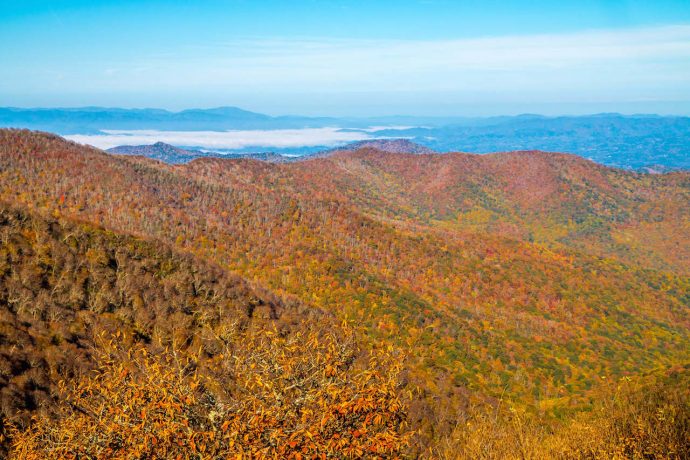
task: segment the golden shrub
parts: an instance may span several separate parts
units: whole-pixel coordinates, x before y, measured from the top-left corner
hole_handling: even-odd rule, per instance
[[[124,352],[116,340],[104,342],[98,357],[99,369],[73,383],[61,383],[59,408],[56,417],[37,416],[26,430],[11,428],[12,456],[27,459],[63,458],[169,458],[190,459],[213,458],[356,458],[366,456],[376,458],[397,458],[407,448],[410,435],[405,422],[405,407],[399,398],[396,377],[399,367],[385,351],[370,354],[365,366],[351,337],[312,333],[284,336],[272,331],[245,333],[245,346],[219,356],[218,367],[229,379],[212,381],[196,372],[193,358],[174,351],[152,356],[141,345]],[[210,390],[221,383],[228,386],[224,390]]]

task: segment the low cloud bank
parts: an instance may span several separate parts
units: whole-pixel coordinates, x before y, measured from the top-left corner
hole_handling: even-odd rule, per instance
[[[104,130],[102,134],[81,134],[64,136],[78,143],[91,145],[98,148],[105,149],[123,145],[143,145],[162,142],[177,146],[196,147],[209,150],[218,149],[224,150],[241,149],[251,147],[274,148],[284,148],[318,146],[335,146],[346,143],[378,138],[375,132],[385,129],[397,129],[393,127],[374,127],[363,130],[345,130],[327,127],[323,128],[264,130],[202,131],[114,130]]]

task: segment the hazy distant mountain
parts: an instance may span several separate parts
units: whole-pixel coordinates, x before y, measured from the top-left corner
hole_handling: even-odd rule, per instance
[[[145,129],[198,131],[203,130],[260,129],[281,129],[326,127],[365,128],[376,125],[441,126],[452,124],[465,125],[483,124],[487,119],[460,117],[432,117],[398,116],[358,118],[313,117],[289,115],[281,116],[271,116],[253,112],[234,107],[224,107],[205,109],[190,109],[177,112],[154,108],[136,109],[93,107],[71,108],[26,108],[0,107],[0,127],[12,127],[46,131],[62,134],[80,134],[96,132],[104,130],[140,130]]]
[[[639,169],[654,165],[662,166],[669,169],[690,169],[690,117],[664,117],[653,115],[625,116],[617,114],[600,114],[590,116],[549,118],[532,116],[506,117],[495,118],[493,123],[470,126],[421,127],[402,130],[389,130],[376,132],[382,136],[405,137],[438,151],[457,151],[483,153],[534,149],[573,153],[606,165],[630,169]]]
[[[119,146],[105,150],[109,153],[134,156],[142,156],[172,164],[179,164],[186,163],[198,158],[248,158],[275,163],[281,163],[293,160],[295,159],[272,152],[264,152],[233,154],[232,153],[208,152],[180,148],[163,142],[158,142],[150,145],[124,146]]]
[[[158,109],[117,109],[88,107],[71,109],[30,109],[0,108],[0,126],[28,128],[66,134],[98,133],[104,130],[159,130],[202,131],[298,129],[321,127],[335,127],[364,134],[373,138],[405,139],[438,152],[458,151],[480,153],[520,150],[540,150],[573,153],[606,165],[630,169],[643,169],[652,165],[669,169],[690,169],[690,118],[647,115],[627,116],[609,113],[581,116],[548,117],[534,114],[482,118],[432,117],[322,118],[295,116],[274,117],[231,107],[208,109],[194,109],[174,112]],[[305,155],[328,150],[333,147],[325,145],[282,148],[266,147],[267,151],[290,155]],[[394,143],[389,145],[377,140],[376,148],[398,152],[407,151],[409,146]],[[253,148],[235,151],[225,150],[221,153],[239,154],[256,153]],[[371,126],[389,127],[371,132]]]
[[[125,155],[139,155],[169,163],[185,163],[199,157],[207,156],[204,152],[193,150],[186,150],[162,142],[158,142],[151,145],[125,146],[119,146],[106,150],[110,153]]]
[[[193,109],[175,112],[159,109],[131,109],[88,107],[84,108],[39,108],[33,109],[11,108],[0,108],[0,127],[16,127],[48,131],[63,134],[91,133],[106,130],[140,130],[147,129],[192,131],[207,130],[304,128],[305,127],[318,127],[333,123],[332,119],[294,116],[273,117],[240,109],[235,107],[224,107],[209,109]]]
[[[328,151],[325,153],[333,153],[343,151],[353,151],[361,149],[372,148],[383,152],[396,153],[427,154],[438,153],[432,149],[406,139],[375,139],[355,142]]]
[[[138,155],[172,164],[186,163],[197,158],[209,157],[226,158],[249,158],[274,163],[283,163],[303,159],[328,156],[337,152],[346,152],[369,148],[384,152],[395,153],[429,154],[436,152],[428,148],[405,139],[378,139],[376,140],[355,142],[337,148],[322,151],[311,154],[286,156],[275,152],[247,152],[237,153],[215,152],[206,152],[181,148],[162,142],[149,145],[139,145],[133,146],[127,145],[119,146],[105,150],[110,153],[124,155]]]

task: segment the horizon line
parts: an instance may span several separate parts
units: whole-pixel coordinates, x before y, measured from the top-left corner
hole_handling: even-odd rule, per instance
[[[579,118],[599,116],[642,117],[689,118],[690,114],[686,113],[663,114],[656,112],[649,112],[599,111],[583,113],[570,113],[566,112],[550,115],[538,112],[498,113],[491,115],[464,115],[460,114],[444,115],[421,115],[406,113],[402,113],[386,115],[368,115],[364,116],[350,115],[302,115],[298,113],[271,114],[247,109],[233,105],[226,105],[202,107],[191,107],[177,110],[159,107],[131,107],[115,106],[85,105],[78,106],[0,106],[0,110],[35,111],[66,110],[64,111],[108,110],[133,111],[154,111],[165,112],[169,114],[177,114],[194,111],[211,111],[225,109],[232,109],[250,114],[261,115],[272,118],[298,117],[312,119],[326,118],[341,119],[354,119],[361,120],[385,118],[416,118],[439,119],[487,119],[505,117],[515,118],[524,117],[558,118],[565,117]],[[686,101],[677,101],[681,103]]]

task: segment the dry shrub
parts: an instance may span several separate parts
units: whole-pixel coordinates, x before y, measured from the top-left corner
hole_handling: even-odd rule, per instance
[[[430,455],[437,458],[481,459],[690,459],[690,365],[672,369],[666,372],[635,378],[626,377],[601,387],[595,397],[594,409],[590,412],[583,412],[564,422],[551,421],[515,410],[499,411],[478,410],[457,426],[452,435],[442,442]]]
[[[231,458],[353,458],[357,457],[396,458],[408,447],[409,434],[405,421],[405,408],[398,395],[397,374],[400,368],[387,351],[371,352],[365,366],[360,366],[359,352],[350,336],[310,333],[283,336],[274,332],[247,333],[242,351],[228,350],[228,356],[219,356],[219,367],[225,370],[229,383],[225,393],[211,390],[219,381],[209,381],[194,369],[194,360],[171,351],[154,357],[138,345],[126,352],[113,340],[105,342],[101,348],[98,371],[71,383],[62,383],[57,417],[36,416],[29,429],[11,429],[13,457],[29,459],[62,458],[178,458],[182,459]]]

